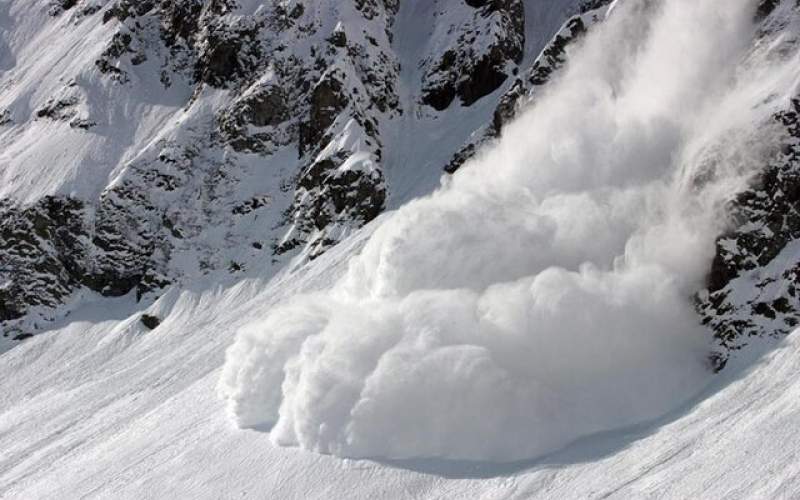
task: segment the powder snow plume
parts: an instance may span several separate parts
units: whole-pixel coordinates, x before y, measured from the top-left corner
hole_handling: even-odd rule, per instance
[[[668,0],[661,2],[618,1],[607,18],[571,56],[570,66],[537,102],[504,131],[503,138],[428,196],[405,205],[383,222],[337,284],[326,292],[296,298],[239,333],[228,354],[219,389],[238,425],[269,430],[273,442],[341,456],[509,461],[530,458],[558,449],[579,437],[660,417],[698,393],[709,380],[708,333],[698,323],[691,297],[701,288],[713,254],[715,237],[725,228],[724,207],[778,145],[770,117],[786,99],[772,90],[791,87],[789,70],[770,66],[769,50],[753,43],[755,2],[744,0]]]

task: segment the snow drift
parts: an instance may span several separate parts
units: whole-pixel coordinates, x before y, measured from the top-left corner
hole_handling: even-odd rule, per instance
[[[714,249],[715,236],[725,227],[724,206],[777,146],[769,117],[785,100],[772,89],[787,88],[788,70],[770,66],[767,47],[752,49],[755,2],[744,0],[670,0],[663,2],[619,2],[603,25],[588,36],[563,75],[538,102],[506,130],[501,141],[443,184],[435,194],[408,204],[382,222],[336,287],[315,295],[298,297],[242,331],[229,350],[219,388],[239,426],[268,428],[274,442],[342,456],[510,461],[541,455],[586,434],[633,424],[663,415],[701,390],[708,381],[707,336],[693,312],[692,295],[700,289]]]

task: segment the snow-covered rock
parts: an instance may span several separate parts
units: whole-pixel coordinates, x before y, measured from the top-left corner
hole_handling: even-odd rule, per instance
[[[773,117],[773,123],[764,126],[772,127],[781,144],[779,151],[773,152],[753,178],[750,187],[739,194],[729,205],[730,220],[727,229],[717,241],[715,257],[709,272],[708,287],[697,295],[697,307],[703,322],[712,330],[717,346],[711,357],[717,369],[722,369],[731,356],[758,338],[767,337],[779,338],[794,330],[800,322],[800,292],[796,285],[800,275],[800,130],[800,96],[795,95]],[[760,22],[759,43],[764,49],[774,51],[776,60],[791,53],[800,29],[797,6],[790,2],[762,1],[756,13]]]
[[[131,293],[149,302],[168,285],[183,286],[201,279],[223,282],[266,269],[269,273],[313,259],[386,210],[433,188],[455,153],[463,160],[475,151],[459,152],[472,136],[483,136],[515,74],[525,74],[562,22],[580,9],[578,0],[551,1],[546,5],[518,0],[479,2],[429,2],[297,0],[264,3],[251,0],[41,0],[8,2],[2,43],[3,71],[0,76],[2,208],[3,298],[0,320],[6,332],[34,333],[70,311],[87,292],[115,296]],[[53,230],[33,232],[30,252],[19,235],[41,225]],[[460,97],[451,107],[432,98],[438,91]],[[74,213],[75,224],[61,228],[65,216]],[[434,133],[441,138],[421,148]],[[60,214],[58,207],[79,207]],[[75,234],[64,244],[62,233]]]

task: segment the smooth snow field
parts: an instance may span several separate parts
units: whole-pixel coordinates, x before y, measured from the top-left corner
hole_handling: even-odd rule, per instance
[[[773,45],[756,43],[751,21],[756,2],[747,0],[620,2],[574,53],[567,71],[490,148],[431,193],[382,216],[305,267],[223,286],[199,280],[185,289],[170,289],[144,312],[132,296],[86,304],[46,332],[0,355],[0,499],[108,498],[445,499],[567,498],[793,498],[800,497],[800,336],[758,343],[717,376],[709,370],[710,333],[699,326],[691,298],[701,287],[726,217],[724,207],[782,141],[770,118],[796,92],[798,57],[773,54]],[[160,317],[163,323],[151,331],[140,322],[142,312]]]

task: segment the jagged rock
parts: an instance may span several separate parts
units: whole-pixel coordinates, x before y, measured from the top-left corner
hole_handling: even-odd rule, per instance
[[[58,99],[51,99],[41,108],[37,110],[35,114],[37,118],[46,118],[54,120],[71,120],[77,113],[75,107],[79,101],[75,95]]]
[[[267,195],[252,198],[235,206],[231,212],[235,215],[245,215],[261,208],[268,206],[272,199]]]
[[[144,0],[140,1],[119,0],[104,13],[103,23],[115,20],[120,24],[118,30],[96,64],[99,69],[121,83],[127,83],[129,78],[126,70],[120,67],[125,55],[130,55],[129,61],[133,65],[139,65],[146,61],[148,52],[169,53],[164,63],[165,68],[214,86],[226,86],[247,70],[248,58],[259,57],[258,47],[253,38],[258,29],[250,19],[232,20],[227,25],[223,20],[224,16],[232,11],[235,4],[232,0]],[[154,31],[159,34],[161,49],[151,35]]]
[[[0,211],[0,255],[4,264],[0,276],[6,284],[0,291],[0,321],[19,319],[33,307],[40,306],[53,309],[81,287],[85,287],[107,296],[125,295],[133,289],[148,286],[142,281],[149,267],[153,244],[137,228],[125,225],[132,223],[130,214],[107,201],[102,201],[97,212],[81,200],[50,196],[29,207],[17,207],[5,204]]]
[[[327,231],[331,226],[352,225],[358,227],[372,220],[385,209],[386,189],[381,172],[374,167],[374,162],[369,158],[349,163],[344,157],[334,157],[315,162],[301,175],[292,214],[294,223],[294,229],[275,250],[279,254],[284,253],[294,248],[302,241],[309,241],[309,257],[314,258],[337,241],[329,236]],[[301,240],[297,235],[305,235]]]
[[[468,160],[473,157],[478,148],[476,143],[471,142],[466,144],[458,151],[454,154],[449,163],[445,166],[444,170],[449,174],[453,174]]]
[[[781,153],[761,173],[750,188],[739,195],[731,206],[733,228],[718,239],[714,258],[708,278],[708,289],[698,295],[697,307],[705,324],[712,328],[719,346],[715,358],[722,367],[732,351],[738,350],[747,345],[751,337],[773,336],[786,334],[800,324],[800,290],[797,286],[800,275],[800,260],[790,246],[800,238],[800,100],[794,99],[790,109],[774,117],[785,129],[788,138]]]
[[[565,26],[556,36],[553,40],[542,53],[532,68],[528,77],[529,85],[536,86],[540,86],[546,84],[550,79],[553,72],[561,68],[565,63],[567,59],[566,52],[566,47],[584,35],[587,30],[586,25],[581,16],[575,16],[567,22]]]
[[[64,12],[73,8],[78,2],[78,0],[52,0],[50,7],[48,11],[51,16],[56,16]]]
[[[756,13],[756,20],[759,21],[764,19],[768,17],[775,9],[780,3],[780,0],[761,0],[758,6]]]
[[[103,19],[104,24],[114,19],[124,22],[131,17],[141,16],[154,8],[155,4],[155,0],[141,0],[134,2],[130,0],[119,0],[110,7],[104,14]],[[187,16],[185,11],[181,11],[181,19],[184,20],[194,18],[191,16]],[[180,3],[174,3],[173,6],[177,9],[185,5]],[[194,2],[192,5],[200,7],[199,2]]]
[[[154,330],[161,324],[161,320],[157,317],[152,315],[147,314],[143,314],[140,318],[140,322],[147,328],[150,330]]]
[[[343,86],[340,80],[341,76],[337,71],[326,74],[315,86],[311,95],[309,120],[301,125],[299,146],[301,154],[312,150],[319,145],[325,133],[342,110],[348,104],[343,91]]]
[[[240,102],[243,105],[242,112],[244,120],[248,123],[258,127],[272,126],[276,126],[283,122],[289,118],[289,111],[286,105],[285,99],[285,95],[282,89],[278,87],[271,87],[260,93],[254,94]]]
[[[610,4],[615,0],[583,0],[580,5],[579,9],[581,14],[601,8]]]
[[[260,26],[253,22],[242,21],[231,25],[213,25],[205,30],[198,44],[197,60],[195,68],[195,80],[217,87],[225,87],[251,74],[261,56],[261,50],[256,38]]]
[[[69,16],[51,22],[80,26],[91,34],[102,33],[100,56],[75,72],[65,88],[45,102],[32,102],[36,120],[62,120],[78,131],[104,124],[97,134],[84,134],[89,148],[103,147],[120,116],[112,99],[119,99],[136,117],[139,108],[176,106],[176,113],[164,119],[164,129],[124,152],[124,158],[109,154],[108,182],[81,199],[59,195],[22,204],[13,200],[0,201],[0,256],[5,267],[0,272],[0,326],[34,332],[42,321],[65,314],[86,289],[110,296],[134,293],[140,300],[151,300],[162,287],[184,283],[200,275],[217,273],[218,279],[268,265],[281,265],[298,255],[313,259],[386,209],[389,189],[384,171],[385,151],[399,122],[418,114],[426,90],[433,96],[439,83],[466,107],[470,105],[519,80],[523,83],[524,15],[522,0],[448,2],[441,23],[453,22],[452,31],[427,52],[409,58],[393,44],[399,0],[337,0],[246,3],[232,0],[77,0],[58,8]],[[426,79],[400,94],[402,64],[422,70]],[[146,103],[137,101],[138,84],[149,90],[159,83],[172,89]],[[487,121],[501,123],[512,115],[518,101],[509,97]],[[478,146],[464,149],[461,160],[469,159]],[[64,214],[65,221],[50,213],[48,203]],[[441,165],[430,166],[436,177]],[[39,269],[31,275],[22,269]]]
[[[16,320],[28,313],[31,308],[38,307],[52,308],[64,302],[77,288],[84,273],[83,261],[88,254],[88,215],[85,205],[77,200],[52,197],[45,197],[34,205],[26,208],[15,207],[8,203],[0,204],[0,279],[4,284],[0,289],[0,321]]]
[[[523,99],[527,92],[522,80],[516,79],[510,89],[503,94],[497,107],[495,110],[491,124],[495,134],[499,134],[503,127],[515,117],[518,109]]]
[[[111,41],[100,57],[95,63],[100,72],[109,75],[116,81],[122,83],[126,83],[129,79],[127,73],[118,67],[114,62],[127,53],[136,53],[131,47],[133,40],[132,34],[125,32],[118,32],[113,37]]]
[[[446,173],[454,173],[481,147],[498,137],[504,125],[513,119],[520,108],[530,104],[538,93],[537,89],[549,83],[554,75],[563,67],[567,60],[567,48],[582,38],[589,28],[602,20],[612,0],[592,0],[582,3],[578,14],[568,19],[559,31],[545,47],[528,70],[523,78],[517,77],[501,97],[490,122],[480,131],[476,133],[453,156],[445,168]],[[447,107],[454,96],[454,89],[445,86],[431,97],[436,100],[432,105],[438,109],[442,106]],[[494,4],[475,1],[474,7],[486,7]]]
[[[399,4],[400,0],[355,0],[355,6],[363,15],[366,19],[371,20],[378,16],[382,11],[389,15],[390,17],[395,15],[399,8]]]
[[[95,122],[89,119],[76,117],[69,122],[69,126],[72,128],[87,130],[97,125]]]
[[[524,17],[524,8],[521,0],[493,0],[485,2],[472,2],[467,4],[476,9],[473,15],[454,31],[457,35],[457,40],[441,54],[432,56],[426,65],[427,69],[423,77],[421,102],[441,111],[448,107],[457,96],[464,106],[468,106],[499,88],[522,60],[525,42]],[[491,30],[492,25],[501,26],[500,30]],[[493,34],[488,37],[479,35],[487,32]]]

